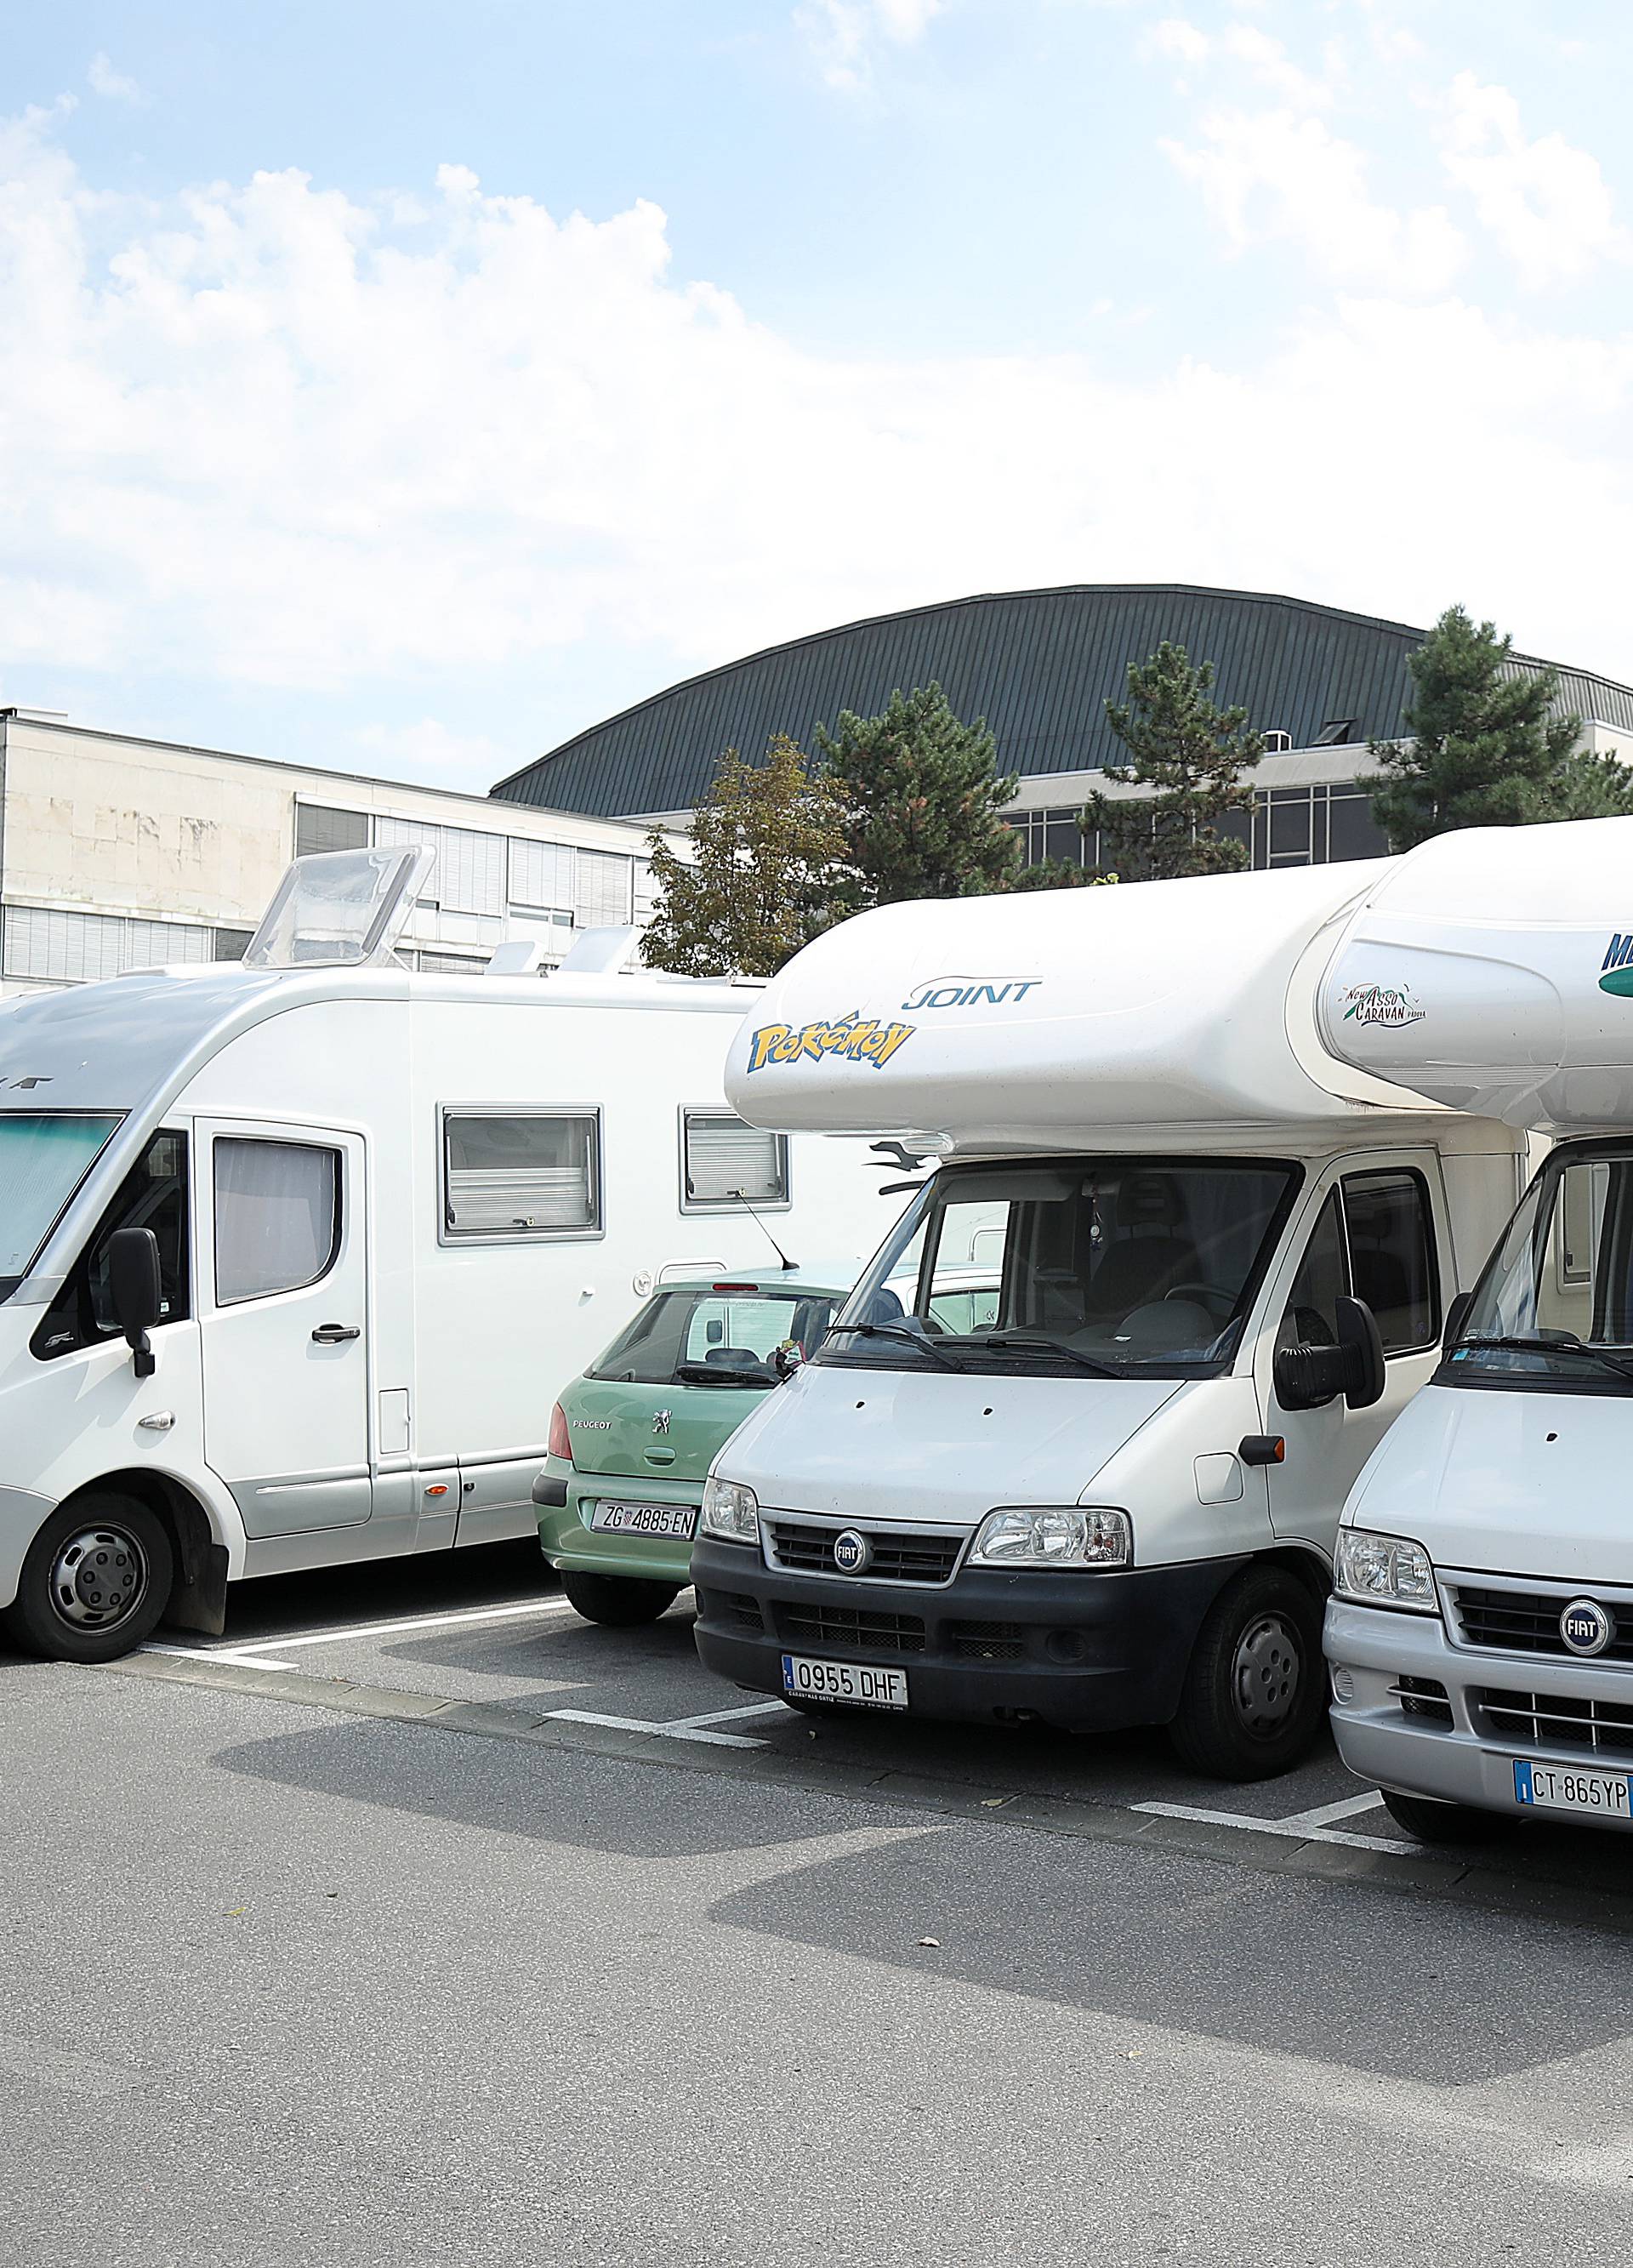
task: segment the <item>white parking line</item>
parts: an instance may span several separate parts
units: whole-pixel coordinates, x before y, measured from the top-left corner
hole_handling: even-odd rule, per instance
[[[1403,1838],[1392,1839],[1356,1834],[1299,1822],[1298,1817],[1275,1819],[1158,1801],[1144,1801],[1129,1806],[1133,1811],[1236,1829],[1280,1835],[1301,1841],[1316,1841],[1396,1854],[1405,1852],[1421,1853],[1420,1846]]]
[[[564,1708],[546,1712],[549,1719],[603,1727],[689,1742],[753,1750],[769,1744],[753,1737],[713,1731],[685,1719],[668,1722],[648,1721],[611,1714]]]
[[[1366,1811],[1381,1807],[1382,1798],[1375,1789],[1283,1817],[1281,1823],[1288,1826],[1324,1828]]]
[[[673,1727],[705,1727],[761,1715],[786,1713],[786,1705],[779,1700],[769,1700],[759,1704],[710,1712],[668,1721]]]
[[[258,1657],[269,1651],[282,1652],[293,1648],[438,1628],[482,1624],[573,1611],[565,1598],[555,1597],[500,1608],[457,1611],[366,1624],[341,1626],[320,1631],[299,1633],[227,1647],[202,1647],[195,1650],[222,1659]]]
[[[139,1648],[139,1652],[188,1659],[210,1659],[239,1666],[292,1671],[296,1665],[230,1647],[219,1646],[182,1646],[148,1642]]]

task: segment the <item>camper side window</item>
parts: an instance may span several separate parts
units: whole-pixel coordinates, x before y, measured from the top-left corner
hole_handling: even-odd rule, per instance
[[[443,1112],[443,1234],[445,1241],[474,1239],[506,1240],[598,1234],[602,1227],[600,1112],[568,1115],[450,1108]]]
[[[269,1139],[217,1137],[214,1145],[215,1250],[216,1301],[221,1307],[309,1286],[328,1273],[340,1248],[342,1153],[327,1146]]]
[[[1386,1356],[1423,1350],[1435,1344],[1439,1326],[1438,1287],[1431,1216],[1426,1184],[1421,1173],[1406,1169],[1349,1175],[1328,1198],[1308,1243],[1283,1318],[1277,1343],[1335,1344],[1335,1297],[1348,1291],[1367,1304],[1377,1321]]]
[[[681,1116],[682,1210],[690,1211],[728,1207],[743,1199],[761,1208],[784,1208],[790,1202],[788,1138],[752,1127],[727,1112],[683,1109]]]
[[[114,1231],[143,1226],[154,1232],[160,1253],[161,1324],[185,1319],[191,1313],[188,1247],[188,1143],[181,1131],[160,1130],[151,1140],[113,1199],[58,1298],[34,1333],[31,1349],[38,1358],[49,1359],[119,1335],[108,1287],[107,1242]]]

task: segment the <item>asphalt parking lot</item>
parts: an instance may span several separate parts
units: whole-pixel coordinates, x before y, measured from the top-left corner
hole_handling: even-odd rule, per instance
[[[813,1722],[715,1683],[695,1663],[684,1602],[648,1631],[614,1632],[579,1623],[528,1550],[245,1587],[220,1641],[178,1634],[106,1671],[0,1658],[8,1854],[0,1984],[0,2105],[9,2161],[2,2268],[210,2268],[225,2257],[294,2268],[1011,2268],[1014,2262],[1233,2268],[1266,2256],[1300,2268],[1571,2268],[1623,2261],[1633,2167],[1633,1911],[1623,1840],[1546,1830],[1452,1859],[1403,1848],[1328,1753],[1281,1782],[1228,1792],[1188,1780],[1154,1735],[1090,1742],[864,1719]]]
[[[1279,1870],[1352,1874],[1507,1897],[1568,1894],[1585,1918],[1633,1924],[1632,1850],[1623,1838],[1530,1821],[1495,1822],[1490,1842],[1469,1852],[1427,1851],[1397,1829],[1375,1793],[1348,1773],[1327,1742],[1299,1770],[1275,1780],[1229,1787],[1186,1772],[1159,1731],[1078,1737],[1041,1728],[956,1727],[862,1710],[813,1719],[723,1683],[695,1659],[688,1592],[654,1625],[615,1630],[585,1622],[570,1607],[532,1545],[524,1543],[438,1560],[260,1582],[235,1594],[229,1627],[219,1640],[165,1631],[132,1668],[161,1677],[199,1678],[250,1691],[330,1705],[505,1737],[540,1737],[605,1754],[648,1756],[679,1769],[783,1780],[850,1793],[869,1790],[942,1810],[981,1810],[998,1820],[1118,1839],[1130,1834],[1195,1854],[1208,1851]]]

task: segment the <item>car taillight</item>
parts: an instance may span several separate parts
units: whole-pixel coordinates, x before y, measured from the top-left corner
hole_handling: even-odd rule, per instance
[[[548,1451],[550,1455],[570,1462],[572,1458],[570,1441],[567,1422],[562,1407],[558,1402],[552,1409],[548,1429]]]

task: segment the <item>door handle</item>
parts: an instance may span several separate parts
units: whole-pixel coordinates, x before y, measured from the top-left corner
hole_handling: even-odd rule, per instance
[[[357,1339],[360,1336],[360,1327],[349,1327],[332,1322],[320,1325],[312,1329],[311,1337],[313,1343],[323,1344],[334,1344]]]

